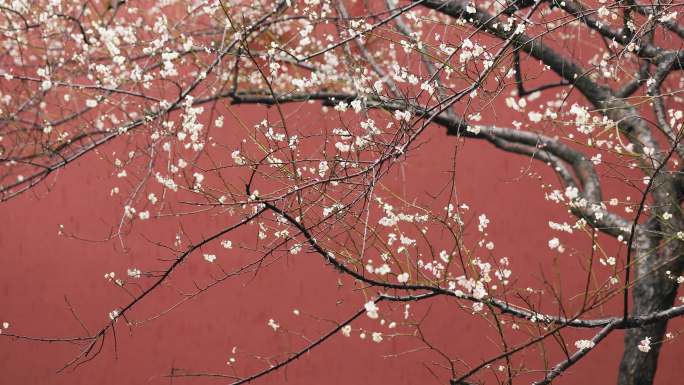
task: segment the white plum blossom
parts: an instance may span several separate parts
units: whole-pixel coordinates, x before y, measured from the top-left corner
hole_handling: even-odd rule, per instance
[[[46,79],[47,80],[43,80],[41,84],[41,88],[43,91],[47,91],[51,89],[53,84],[50,80]]]
[[[482,232],[487,228],[490,221],[485,214],[481,214],[478,218],[479,221],[478,228],[479,231]]]
[[[439,254],[440,259],[445,263],[447,263],[450,261],[450,257],[449,253],[445,250],[442,250]]]
[[[356,113],[360,113],[362,109],[362,101],[358,99],[355,99],[355,100],[351,102],[351,105],[354,110]]]
[[[670,22],[676,20],[678,13],[679,12],[675,11],[662,16],[658,19],[659,21],[664,23],[666,22]]]
[[[403,111],[397,110],[394,112],[394,116],[396,120],[408,122],[411,120],[411,112],[407,111]]]
[[[274,331],[278,331],[276,330],[281,326],[273,319],[269,319],[267,326],[271,327]]]
[[[553,250],[553,249],[557,249],[560,245],[560,243],[559,239],[555,237],[548,241],[548,247]]]
[[[295,244],[290,248],[289,252],[294,255],[299,253],[302,249],[302,245],[300,244]]]
[[[528,114],[529,120],[534,123],[537,123],[541,121],[543,117],[544,116],[540,113],[535,111],[529,111]]]
[[[637,345],[638,350],[644,353],[648,353],[651,349],[651,337],[646,337],[640,341],[638,347]]]
[[[594,347],[595,345],[595,343],[593,341],[589,340],[581,339],[583,340],[578,340],[575,342],[575,346],[576,348],[581,350],[584,349],[590,349]]]
[[[384,264],[374,270],[375,274],[381,275],[385,275],[391,272],[391,269],[388,264]]]
[[[377,319],[379,316],[378,311],[379,309],[374,301],[369,301],[364,305],[366,312],[367,316],[372,319]]]
[[[127,270],[127,275],[132,278],[140,278],[142,274],[141,270],[140,270],[136,268],[132,268]]]
[[[148,199],[150,203],[154,205],[155,204],[157,203],[158,199],[154,193],[150,193],[148,196]]]
[[[569,200],[573,200],[578,198],[579,196],[579,190],[576,188],[578,187],[570,186],[568,187],[567,187],[565,191],[565,195]]]
[[[383,83],[381,80],[377,80],[373,85],[373,87],[376,93],[381,94],[383,89]]]
[[[108,315],[110,319],[110,320],[114,321],[115,320],[119,317],[120,313],[119,310],[115,309],[116,310],[112,310]]]
[[[321,178],[325,176],[326,172],[329,170],[329,166],[327,161],[323,160],[319,162],[318,170],[318,174]]]

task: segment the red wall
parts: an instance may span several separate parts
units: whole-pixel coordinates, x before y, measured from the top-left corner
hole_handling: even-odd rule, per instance
[[[294,333],[303,332],[312,339],[329,329],[331,324],[292,314],[293,309],[325,319],[342,320],[364,303],[363,295],[351,291],[352,282],[344,278],[342,288],[337,287],[338,274],[314,255],[304,254],[282,260],[254,275],[228,281],[187,303],[162,318],[132,329],[118,325],[116,351],[110,334],[100,355],[82,366],[56,375],[56,371],[77,353],[77,347],[69,344],[28,342],[7,338],[0,339],[0,384],[110,384],[229,383],[229,379],[166,379],[171,368],[229,373],[226,363],[234,346],[238,346],[236,372],[241,377],[266,366],[248,357],[252,354],[263,356],[295,350],[305,345]],[[155,259],[170,256],[144,238],[169,242],[175,228],[171,221],[148,222],[135,228],[125,241],[130,250],[123,253],[117,241],[95,243],[58,236],[58,226],[63,223],[68,232],[92,239],[105,238],[121,209],[108,193],[114,182],[110,168],[93,153],[61,172],[48,193],[45,185],[0,206],[0,309],[0,320],[12,323],[7,332],[35,336],[71,336],[82,332],[65,303],[66,297],[91,331],[106,324],[108,312],[129,299],[102,276],[113,270],[120,276],[131,266],[155,266]],[[520,168],[531,165],[528,159],[502,154],[485,143],[469,142],[458,151],[457,164],[459,197],[477,212],[485,212],[492,219],[491,232],[498,255],[510,257],[513,273],[525,282],[535,283],[542,269],[564,271],[564,285],[571,287],[583,278],[577,259],[569,254],[556,259],[546,246],[550,235],[548,219],[564,219],[562,210],[545,201],[537,180],[520,176]],[[262,384],[288,383],[293,384],[388,384],[445,383],[435,380],[425,366],[439,358],[425,351],[384,358],[420,346],[414,339],[400,336],[380,344],[360,340],[356,334],[348,340],[340,334],[287,368],[256,382]],[[432,301],[431,315],[424,327],[428,340],[452,355],[464,358],[472,365],[500,351],[489,326],[483,320],[456,310],[452,300],[440,299]],[[406,161],[405,181],[394,181],[416,194],[434,193],[443,186],[434,182],[448,170],[457,140],[434,128],[422,150]],[[621,350],[621,333],[615,333],[560,380],[557,384],[614,383]],[[678,384],[683,350],[677,341],[663,348],[657,384]],[[134,317],[144,318],[179,299],[172,288],[164,287],[134,310]],[[180,271],[175,281],[187,284],[192,278],[206,283],[210,268],[197,257]],[[184,226],[192,228],[195,234],[208,233],[221,219],[193,215],[183,219]],[[271,317],[293,333],[275,333],[265,325]],[[570,346],[576,338],[589,338],[587,331],[567,333]],[[365,316],[353,326],[375,328]],[[567,241],[578,250],[586,250],[586,241]],[[427,310],[426,304],[413,306],[417,315]],[[531,166],[552,181],[543,166]],[[538,363],[534,352],[524,356]],[[528,379],[540,379],[540,373],[532,373]]]

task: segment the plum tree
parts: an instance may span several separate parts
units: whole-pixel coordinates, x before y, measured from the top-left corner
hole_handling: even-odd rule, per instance
[[[376,342],[411,334],[443,360],[435,376],[454,385],[489,380],[510,383],[527,378],[539,364],[518,357],[552,339],[564,353],[558,362],[545,367],[536,384],[550,383],[616,331],[625,330],[624,351],[616,382],[621,385],[653,384],[661,346],[679,333],[667,332],[668,320],[684,315],[684,306],[675,306],[678,285],[684,280],[684,217],[680,204],[684,197],[681,94],[684,29],[678,2],[543,0],[391,0],[372,2],[333,0],[236,1],[0,1],[3,54],[0,58],[0,202],[59,183],[59,171],[97,154],[120,183],[103,187],[120,210],[109,239],[125,248],[127,234],[141,222],[178,221],[190,216],[220,216],[233,221],[200,238],[179,230],[172,244],[158,244],[174,256],[156,271],[130,267],[125,277],[107,274],[106,278],[132,295],[129,302],[113,310],[96,332],[74,337],[46,338],[2,332],[8,339],[76,342],[80,347],[69,367],[87,361],[120,324],[135,325],[129,313],[167,283],[192,258],[218,267],[210,282],[182,294],[180,304],[237,275],[254,273],[280,259],[311,253],[366,295],[356,312],[324,334],[260,372],[234,378],[237,385],[280,369],[336,334],[352,335],[354,321],[367,316],[385,331],[358,331]],[[459,149],[476,140],[489,142],[497,151],[536,160],[545,200],[567,212],[567,219],[548,213],[549,252],[578,260],[586,270],[579,293],[560,292],[548,276],[537,290],[523,284],[532,270],[512,272],[509,259],[497,254],[485,202],[470,205],[458,200],[456,182],[477,184],[477,175],[446,173],[433,185],[446,186],[432,199],[418,199],[394,181],[395,176],[416,165],[409,161],[416,152],[430,151],[424,137],[440,126]],[[408,306],[444,297],[468,314],[486,320],[501,344],[499,354],[471,365],[430,345]],[[228,249],[247,258],[242,266],[229,267],[220,254]],[[572,251],[558,237],[590,239],[591,247]],[[590,329],[594,337],[568,342],[565,332]],[[248,123],[247,114],[262,114],[257,124]],[[401,303],[389,317],[386,303]],[[275,331],[282,326],[272,318],[267,324]],[[525,338],[511,335],[525,328]]]

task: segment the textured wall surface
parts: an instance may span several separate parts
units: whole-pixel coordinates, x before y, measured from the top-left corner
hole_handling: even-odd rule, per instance
[[[130,330],[124,325],[117,326],[116,347],[111,336],[106,339],[100,355],[80,367],[55,373],[78,352],[77,346],[0,339],[0,384],[113,384],[230,383],[230,379],[166,378],[173,368],[230,373],[226,360],[236,356],[235,375],[242,376],[265,367],[265,363],[249,358],[297,350],[305,344],[295,333],[303,332],[312,339],[329,329],[332,323],[312,320],[309,315],[339,322],[364,303],[362,295],[351,293],[350,280],[338,287],[338,275],[312,254],[283,259],[255,274],[227,281],[162,317]],[[153,246],[152,241],[170,242],[175,228],[172,220],[145,223],[128,234],[125,253],[117,240],[99,242],[71,239],[57,234],[61,223],[68,232],[93,240],[105,238],[116,221],[120,206],[107,194],[114,182],[109,167],[92,154],[60,173],[49,193],[45,185],[0,207],[0,320],[12,323],[8,331],[31,336],[70,336],[84,333],[65,302],[66,298],[90,332],[106,324],[108,312],[127,301],[127,296],[102,277],[111,270],[123,274],[131,266],[144,267],[156,258],[170,257],[163,249]],[[469,143],[459,149],[456,165],[459,199],[492,218],[491,235],[496,240],[498,254],[508,256],[519,282],[534,285],[542,268],[548,272],[561,271],[570,291],[582,282],[583,276],[576,258],[570,253],[556,259],[548,252],[548,220],[563,213],[544,199],[537,180],[521,175],[521,169],[530,166],[528,159],[503,155],[484,143]],[[338,335],[285,369],[259,380],[258,384],[438,384],[427,368],[436,357],[421,351],[403,354],[419,345],[407,338],[395,338],[382,344]],[[429,311],[433,313],[424,329],[435,345],[474,364],[500,351],[485,321],[456,310],[447,300],[437,300]],[[396,187],[422,194],[435,192],[443,187],[434,183],[449,170],[457,141],[435,128],[423,149],[406,161],[404,172],[393,176]],[[621,333],[616,333],[557,382],[561,384],[613,384],[621,350]],[[665,347],[656,383],[663,385],[681,383],[682,344],[678,341]],[[144,301],[134,314],[139,319],[148,317],[179,300],[172,287],[165,287]],[[179,272],[174,283],[206,282],[211,270],[196,257]],[[195,216],[183,219],[183,225],[197,235],[212,230],[222,218]],[[271,317],[293,333],[274,333],[266,324]],[[576,240],[568,246],[587,251],[587,241]],[[568,335],[588,339],[588,332]],[[364,319],[354,324],[361,327],[369,320]],[[298,309],[303,315],[294,316],[293,309]],[[684,326],[679,320],[670,327]],[[532,373],[530,379],[539,378],[539,373]],[[427,310],[417,305],[415,312]],[[550,357],[561,358],[557,351]]]

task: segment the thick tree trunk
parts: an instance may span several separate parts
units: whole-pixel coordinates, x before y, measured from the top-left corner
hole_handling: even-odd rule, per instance
[[[661,344],[657,343],[663,340],[666,329],[667,321],[662,322],[628,330],[624,340],[625,348],[620,366],[618,384],[621,385],[652,385],[657,366]],[[644,314],[649,313],[655,310],[665,309],[671,306],[674,300],[674,290],[670,290],[672,293],[661,293],[655,289],[642,292],[644,301],[652,301],[649,303],[634,307],[635,314]],[[646,353],[639,351],[637,347],[642,340],[649,336],[654,344],[651,345],[651,350]],[[639,284],[636,286],[644,286],[648,284]],[[671,282],[668,283],[673,286]]]
[[[682,255],[681,242],[671,241],[659,252],[654,250],[657,246],[656,242],[642,242],[638,247],[635,276],[636,282],[632,290],[633,306],[631,314],[636,315],[642,315],[670,308],[675,300],[678,285],[664,274],[668,270],[677,275],[681,273],[682,263],[675,258]],[[653,384],[658,362],[661,344],[666,332],[667,321],[627,330],[625,338],[625,348],[619,370],[618,385],[649,385]],[[641,340],[649,336],[652,342],[650,351],[642,352],[637,347]],[[650,246],[646,250],[643,246]]]

